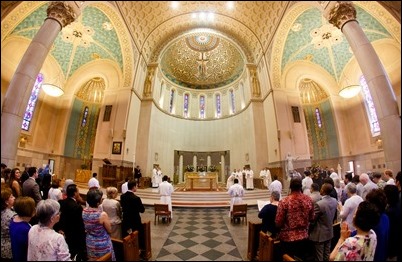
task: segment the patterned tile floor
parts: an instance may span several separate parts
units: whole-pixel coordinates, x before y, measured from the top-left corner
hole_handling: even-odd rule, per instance
[[[153,206],[146,206],[146,212],[141,215],[143,221],[151,220],[151,231],[152,261],[247,261],[247,245],[248,241],[247,237],[248,233],[247,223],[243,220],[238,223],[231,223],[230,221],[228,208],[173,208],[173,218],[171,224],[162,223],[161,220],[155,226],[154,221],[154,213]],[[257,216],[258,212],[257,207],[248,207],[248,221],[259,221]]]

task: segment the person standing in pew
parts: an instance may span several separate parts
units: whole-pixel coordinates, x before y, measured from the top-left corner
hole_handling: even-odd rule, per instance
[[[308,258],[306,252],[309,243],[308,236],[309,224],[314,220],[314,208],[312,198],[302,193],[302,180],[299,178],[293,178],[290,182],[290,189],[291,191],[289,195],[280,200],[275,220],[276,225],[279,229],[279,236],[283,253],[291,256],[295,256],[300,259],[305,260]]]
[[[337,207],[337,202],[330,194],[333,188],[331,184],[325,182],[322,186],[320,191],[323,198],[314,204],[315,219],[314,220],[315,222],[311,224],[310,229],[309,239],[313,241],[315,250],[314,254],[315,261],[328,261],[329,259],[331,244],[331,240],[334,236],[333,231],[333,218],[336,213]]]
[[[270,199],[270,203],[264,206],[259,212],[258,217],[262,219],[262,225],[261,230],[269,236],[273,238],[275,238],[277,234],[278,230],[276,227],[275,223],[275,219],[277,211],[280,195],[281,194],[277,191],[273,191],[271,194]]]
[[[123,238],[135,231],[138,231],[139,243],[139,247],[141,251],[145,250],[145,242],[144,229],[142,223],[140,213],[145,213],[145,208],[140,197],[138,197],[135,193],[137,189],[137,183],[133,179],[128,182],[128,191],[120,196],[120,201],[122,209],[123,214],[122,225],[122,236]]]

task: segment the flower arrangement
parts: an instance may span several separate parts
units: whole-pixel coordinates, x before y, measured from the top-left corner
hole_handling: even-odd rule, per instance
[[[211,167],[210,165],[208,169],[210,172],[214,172],[218,170],[217,169],[215,165],[211,165]]]
[[[194,166],[190,165],[187,165],[186,167],[186,171],[189,172],[193,172],[194,170]]]
[[[198,171],[201,172],[205,172],[206,171],[206,167],[204,166],[200,166],[199,168],[198,166]]]

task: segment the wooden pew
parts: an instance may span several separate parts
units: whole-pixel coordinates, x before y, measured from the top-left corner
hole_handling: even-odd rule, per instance
[[[248,224],[248,241],[247,258],[251,261],[255,261],[257,256],[257,253],[259,245],[259,233],[261,229],[262,225],[262,223],[261,222],[249,221]]]
[[[152,256],[151,241],[151,235],[150,220],[142,223],[144,230],[144,235],[140,238],[143,240],[139,240],[138,231],[134,231],[133,233],[122,240],[120,239],[112,238],[112,242],[115,254],[116,261],[140,261],[140,255],[143,260],[150,260]],[[143,241],[144,245],[144,250],[140,254],[139,241]],[[135,241],[128,237],[134,234],[135,232]],[[127,247],[130,245],[130,248]],[[128,242],[131,241],[131,243]]]
[[[143,225],[144,238],[143,239],[145,243],[144,250],[142,256],[143,259],[148,261],[152,256],[151,241],[151,224],[149,220],[147,221],[142,223]]]
[[[123,240],[112,238],[112,242],[115,254],[116,260],[117,261],[138,261],[140,260],[140,256],[139,241],[138,231],[133,231],[130,235],[126,236]]]
[[[282,258],[282,254],[280,246],[280,241],[272,238],[265,233],[261,231],[259,233],[260,238],[259,241],[259,245],[258,260],[261,261],[280,261]]]

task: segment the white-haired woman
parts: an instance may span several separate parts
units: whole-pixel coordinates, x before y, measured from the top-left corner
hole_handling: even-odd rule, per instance
[[[36,215],[39,221],[39,223],[30,229],[28,235],[28,248],[27,261],[71,261],[69,250],[68,246],[64,238],[64,236],[56,232],[53,227],[60,219],[60,205],[56,200],[50,199],[46,199],[39,202],[36,208]]]

